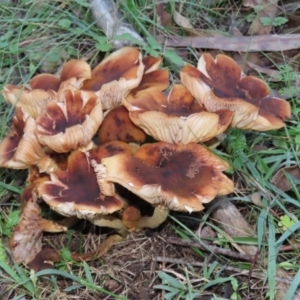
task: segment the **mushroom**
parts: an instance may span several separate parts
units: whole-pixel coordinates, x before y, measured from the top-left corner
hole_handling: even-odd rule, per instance
[[[43,249],[37,253],[33,260],[28,263],[28,267],[36,272],[46,269],[53,268],[53,264],[60,261],[61,257],[59,253],[55,250],[50,248],[45,248]]]
[[[37,128],[37,137],[42,144],[57,152],[61,153],[68,152],[72,150],[76,150],[80,147],[85,147],[91,144],[92,137],[95,135],[103,119],[103,114],[100,100],[98,98],[93,92],[77,90],[76,91],[68,90],[64,90],[62,102],[51,101],[51,102],[47,104],[44,114],[38,116],[36,120]]]
[[[92,70],[92,74],[91,79],[85,81],[82,86],[81,89],[95,92],[101,101],[103,109],[109,109],[121,104],[122,98],[126,96],[131,90],[138,86],[142,78],[144,67],[141,54],[136,48],[130,47],[125,47],[112,53],[99,64],[96,68]]]
[[[118,154],[131,154],[132,150],[130,145],[124,142],[118,141],[110,141],[98,147],[92,149],[86,153],[92,167],[93,167],[96,174],[97,180],[100,190],[103,195],[110,196],[115,196],[115,189],[112,183],[106,181],[105,176],[105,169],[101,164],[101,160],[106,157],[112,156]]]
[[[85,62],[81,60],[69,60],[64,66],[59,77],[46,73],[35,76],[29,82],[29,86],[20,85],[22,86],[6,85],[2,92],[5,99],[9,104],[19,106],[31,116],[31,117],[36,118],[39,114],[43,113],[47,103],[53,100],[58,100],[57,92],[64,81],[66,81],[62,87],[64,90],[66,87],[73,88],[78,88],[82,85],[82,81],[91,77],[91,70],[89,65]]]
[[[0,166],[9,168],[20,169],[25,169],[34,165],[38,166],[40,172],[45,172],[54,170],[58,168],[57,164],[51,158],[44,150],[42,146],[39,142],[35,134],[36,126],[34,119],[17,106],[15,115],[12,122],[12,128],[9,134],[0,144]]]
[[[194,98],[186,88],[182,85],[177,84],[173,86],[167,98],[160,90],[152,88],[138,92],[134,97],[131,93],[123,102],[130,112],[130,117],[133,122],[144,130],[148,134],[160,141],[171,143],[182,143],[187,144],[193,142],[206,141],[225,131],[229,125],[232,119],[233,113],[228,110],[220,110],[215,113],[206,112],[199,104],[195,102]]]
[[[139,127],[134,124],[130,119],[128,110],[123,105],[119,105],[108,112],[103,121],[99,129],[98,133],[98,137],[101,145],[102,144],[109,141],[122,141],[128,143],[134,142],[135,143],[141,143],[145,141],[146,135],[144,131]]]
[[[122,209],[126,203],[119,195],[107,196],[101,194],[94,169],[91,167],[88,154],[78,151],[73,151],[68,158],[68,165],[67,170],[63,171],[50,172],[50,181],[43,182],[38,188],[38,193],[43,199],[52,209],[65,216],[75,216],[87,219],[99,226],[105,226],[118,229],[123,229],[122,221],[110,214]]]
[[[158,69],[162,61],[161,57],[159,57],[145,56],[142,61],[145,67],[144,68],[144,73],[142,79],[140,83],[136,88],[131,91],[131,94],[135,94],[140,91],[145,89],[154,87],[159,90],[162,91],[168,88],[169,84],[170,84],[169,79],[169,71],[166,69]]]
[[[197,68],[190,65],[185,66],[180,72],[180,76],[183,83],[198,101],[202,105],[210,112],[214,112],[221,109],[228,109],[235,112],[231,126],[246,129],[251,129],[261,131],[281,128],[285,125],[284,121],[291,116],[291,111],[290,104],[286,101],[282,99],[270,96],[270,90],[267,84],[258,78],[251,76],[246,76],[236,62],[228,56],[220,54],[214,59],[209,53],[204,53],[199,60]]]
[[[207,203],[219,195],[225,195],[233,192],[233,182],[221,172],[229,168],[228,163],[219,158],[203,146],[196,144],[176,145],[160,142],[152,144],[145,144],[141,146],[134,156],[127,154],[121,154],[102,159],[102,163],[105,168],[106,176],[106,180],[120,184],[143,199],[156,207],[153,218],[143,219],[144,226],[151,227],[156,227],[167,217],[169,209],[190,212],[203,210],[203,203]]]

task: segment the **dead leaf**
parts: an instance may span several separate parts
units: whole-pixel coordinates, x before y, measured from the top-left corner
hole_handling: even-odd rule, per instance
[[[274,19],[277,13],[277,6],[278,0],[262,0],[258,1],[254,1],[257,2],[256,6],[259,5],[262,7],[262,10],[258,12],[250,27],[248,31],[249,35],[261,35],[268,34],[270,33],[272,29],[272,25],[268,26],[264,26],[262,22],[261,23],[261,18],[266,17],[271,19],[272,20]]]
[[[187,37],[179,36],[168,36],[167,39],[165,35],[158,35],[156,39],[158,43],[165,43],[165,47],[171,47],[175,48],[180,47],[189,47],[200,48],[217,49],[225,51],[257,52],[264,51],[280,51],[280,52],[288,50],[296,49],[300,48],[300,34],[283,34],[281,35],[266,35],[252,36],[230,37],[203,37],[195,36],[197,37],[185,36]]]
[[[270,68],[261,67],[253,63],[249,62],[247,62],[248,66],[249,66],[255,70],[260,73],[269,75],[271,77],[267,80],[269,81],[276,82],[282,81],[279,78],[280,72],[276,70],[268,69]]]
[[[251,201],[251,202],[260,207],[264,207],[263,206],[261,199],[261,195],[262,196],[260,192],[255,192],[253,193],[248,196]]]
[[[208,240],[213,239],[217,236],[217,235],[215,231],[213,231],[211,227],[207,226],[202,227],[201,224],[197,230],[196,230],[195,234],[200,238],[205,239],[209,239],[205,242],[208,244],[209,244],[213,243]]]
[[[194,28],[190,22],[189,19],[188,19],[180,14],[180,13],[175,10],[173,16],[173,18],[176,24],[181,27],[185,29],[191,29],[193,30]]]
[[[156,4],[156,9],[157,23],[166,28],[168,28],[170,29],[174,27],[174,22],[173,24],[171,16],[168,12],[167,13],[165,9],[165,5],[162,1],[161,3]]]
[[[275,174],[271,180],[272,185],[273,184],[279,189],[283,191],[288,191],[288,190],[292,189],[292,185],[287,175],[288,174],[297,179],[300,180],[300,170],[298,166],[296,164],[295,166],[287,167],[281,169]]]

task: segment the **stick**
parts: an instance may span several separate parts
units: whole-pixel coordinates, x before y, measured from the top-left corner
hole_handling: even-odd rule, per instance
[[[206,251],[210,252],[214,254],[218,254],[238,259],[252,262],[256,259],[255,255],[251,255],[242,253],[235,252],[230,250],[208,245],[203,243],[201,244],[195,242],[183,240],[176,238],[167,238],[166,241],[172,244],[173,244],[190,247],[194,247]]]
[[[207,37],[191,36],[187,37],[177,36],[169,36],[166,40],[166,37],[162,35],[157,36],[157,41],[164,44],[169,47],[190,47],[201,48],[218,49],[228,51],[254,52],[261,51],[284,51],[289,50],[296,49],[300,48],[300,34],[285,34],[283,35],[268,35],[250,36],[228,37]]]

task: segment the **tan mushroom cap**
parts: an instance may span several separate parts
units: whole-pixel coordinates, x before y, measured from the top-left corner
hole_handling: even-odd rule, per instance
[[[108,157],[119,154],[127,154],[132,155],[132,150],[129,144],[119,141],[110,141],[98,147],[92,149],[86,153],[86,154],[90,161],[92,167],[93,167],[97,177],[97,180],[101,193],[107,196],[115,196],[115,188],[113,183],[109,182],[105,179],[106,174],[105,169],[101,163],[101,160],[106,157]]]
[[[63,153],[78,149],[80,147],[84,147],[91,143],[92,138],[96,133],[103,119],[103,115],[101,103],[96,95],[92,92],[76,90],[77,91],[65,90],[63,93],[64,97],[62,102],[59,103],[55,101],[48,103],[45,113],[36,119],[37,129],[37,137],[42,144],[57,152]]]
[[[138,86],[142,78],[144,67],[141,54],[136,48],[130,47],[125,47],[112,53],[99,64],[96,68],[92,70],[92,75],[90,80],[86,80],[83,84],[82,89],[95,92],[101,100],[103,109],[110,109],[120,104],[121,104],[122,98],[126,96],[131,90]]]
[[[209,202],[217,196],[227,194],[233,192],[233,182],[221,172],[230,166],[224,161],[216,156],[204,147],[198,144],[178,145],[174,145],[160,142],[153,144],[144,144],[136,153],[134,157],[127,154],[122,154],[102,159],[102,163],[106,169],[106,179],[120,184],[140,197],[153,205],[164,205],[174,210],[185,211],[199,211],[203,209],[203,203]]]
[[[131,94],[135,94],[140,91],[145,89],[154,87],[159,90],[162,91],[168,88],[169,84],[170,84],[169,77],[169,73],[168,69],[158,69],[162,61],[162,57],[159,57],[145,56],[142,61],[145,67],[144,68],[144,73],[142,79],[140,83],[136,88],[131,91]]]
[[[20,169],[25,169],[35,165],[39,168],[40,172],[46,172],[58,169],[57,164],[52,160],[50,156],[46,154],[42,146],[39,142],[35,134],[36,126],[34,119],[30,117],[27,113],[23,112],[21,108],[16,108],[16,113],[13,119],[12,128],[9,134],[0,144],[0,166],[9,168]]]
[[[64,88],[68,87],[78,88],[82,85],[82,81],[91,77],[91,70],[89,65],[85,62],[81,60],[69,60],[64,66],[59,77],[47,73],[36,75],[29,82],[28,86],[19,85],[21,86],[7,85],[5,86],[2,92],[5,99],[9,104],[19,106],[31,116],[31,117],[36,118],[39,114],[43,113],[46,106],[50,101],[59,99],[57,93],[64,82]]]
[[[100,215],[104,215],[112,213],[122,208],[125,202],[115,196],[109,197],[101,195],[94,170],[90,164],[87,154],[79,151],[73,151],[68,158],[68,167],[66,171],[58,171],[50,173],[51,181],[43,182],[38,188],[39,194],[48,205],[54,210],[65,216],[76,216],[80,218],[92,219]]]
[[[145,141],[146,135],[144,131],[139,127],[134,124],[129,117],[129,113],[125,106],[121,105],[110,110],[106,116],[105,116],[103,121],[99,129],[98,134],[100,144],[110,141],[122,141],[128,143],[133,142],[137,143],[141,143]]]
[[[130,112],[130,117],[133,122],[144,130],[148,134],[152,136],[157,140],[175,144],[182,143],[187,144],[193,142],[206,141],[225,131],[229,125],[232,119],[233,113],[228,110],[217,111],[216,113],[210,113],[201,108],[199,104],[195,102],[194,98],[183,85],[175,84],[167,97],[160,91],[154,88],[138,92],[135,96],[129,95],[123,102]]]
[[[285,126],[284,121],[291,116],[290,104],[286,101],[282,99],[270,96],[270,90],[266,83],[258,78],[251,76],[245,76],[238,64],[228,56],[219,54],[215,59],[208,53],[204,53],[199,60],[197,69],[189,65],[184,67],[181,71],[180,75],[183,83],[195,97],[199,103],[205,107],[208,111],[214,112],[221,109],[227,109],[234,111],[234,115],[231,126],[240,128],[257,130],[259,131],[277,129]]]

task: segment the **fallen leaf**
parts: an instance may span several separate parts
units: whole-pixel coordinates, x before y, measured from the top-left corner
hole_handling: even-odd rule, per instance
[[[190,22],[189,19],[188,19],[180,14],[180,13],[175,10],[173,16],[173,18],[176,24],[181,27],[187,29],[194,29],[194,28]]]
[[[271,23],[274,18],[275,18],[277,11],[277,6],[278,0],[262,0],[258,1],[254,1],[257,2],[255,6],[257,7],[259,5],[263,8],[258,12],[249,29],[248,32],[249,35],[259,35],[268,34],[270,33],[272,29],[272,25],[268,26],[264,26],[263,21],[262,23],[262,18],[267,18],[271,20]]]
[[[169,29],[173,28],[173,24],[171,16],[168,12],[167,13],[165,9],[165,5],[162,1],[161,3],[156,4],[156,9],[157,23],[166,28],[170,28]]]
[[[268,68],[262,67],[250,62],[247,62],[248,66],[249,66],[255,70],[260,73],[269,75],[271,77],[268,80],[268,81],[277,82],[281,81],[279,77],[280,77],[280,72],[276,70],[273,70]]]
[[[164,42],[166,47],[189,47],[200,48],[217,49],[225,51],[257,52],[258,51],[280,51],[280,52],[288,50],[296,49],[300,48],[300,34],[287,34],[277,35],[272,35],[247,36],[235,37],[226,37],[222,36],[218,37],[204,37],[194,36],[196,37],[188,36],[176,36],[174,35],[166,37],[165,35],[158,35],[155,40],[159,43]]]
[[[300,180],[300,170],[298,166],[296,164],[295,166],[287,167],[281,169],[275,174],[271,180],[272,185],[273,184],[279,189],[283,191],[287,191],[291,189],[292,189],[293,186],[290,180],[287,175],[288,174],[293,177],[299,180]]]
[[[262,196],[260,192],[255,192],[253,193],[248,196],[251,201],[251,202],[260,207],[264,207],[263,206],[261,199],[261,195]]]

